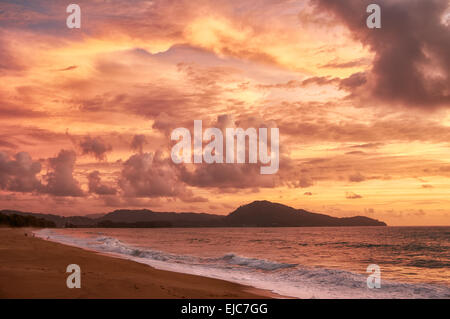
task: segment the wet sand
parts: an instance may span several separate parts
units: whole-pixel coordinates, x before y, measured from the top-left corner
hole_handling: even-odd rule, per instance
[[[101,255],[93,252],[48,241],[33,237],[32,229],[10,228],[0,228],[0,298],[228,298],[266,298],[275,296],[269,292],[221,280],[160,270],[132,261]],[[81,288],[67,289],[66,280],[70,274],[66,272],[66,267],[70,264],[78,264],[81,269]]]

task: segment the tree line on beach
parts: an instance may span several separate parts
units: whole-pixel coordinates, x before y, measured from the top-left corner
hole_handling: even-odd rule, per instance
[[[32,216],[13,214],[9,215],[0,213],[0,225],[12,227],[29,227],[52,228],[57,226],[53,221],[49,221],[45,219]]]

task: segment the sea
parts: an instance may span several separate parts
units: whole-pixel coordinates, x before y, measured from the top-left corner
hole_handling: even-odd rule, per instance
[[[35,232],[36,236],[49,240],[139,262],[160,269],[221,279],[271,291],[281,297],[306,298],[450,298],[450,227],[303,227],[297,228],[139,228],[128,229],[118,228],[98,229],[90,228],[44,229]],[[379,285],[374,285],[374,277],[378,278]]]

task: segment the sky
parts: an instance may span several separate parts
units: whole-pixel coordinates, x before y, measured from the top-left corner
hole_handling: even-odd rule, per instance
[[[81,7],[81,29],[66,27],[66,1],[1,1],[0,5],[0,208],[59,214],[64,216],[103,213],[121,208],[226,214],[243,204],[263,199],[338,217],[361,215],[382,220],[391,225],[450,225],[450,5],[448,0],[376,0],[381,8],[381,29],[368,29],[366,6],[375,1],[357,0],[336,1],[328,0],[231,0],[75,1]],[[192,128],[194,120],[203,120],[203,127],[280,128],[280,169],[275,175],[260,175],[259,164],[174,164],[171,159],[171,132],[178,127]]]

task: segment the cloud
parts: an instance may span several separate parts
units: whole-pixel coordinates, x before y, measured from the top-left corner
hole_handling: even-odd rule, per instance
[[[180,176],[180,180],[188,185],[197,187],[208,188],[225,188],[230,190],[235,189],[252,188],[256,189],[260,187],[267,188],[272,188],[277,186],[279,182],[278,177],[271,175],[262,175],[260,171],[260,167],[270,165],[259,163],[254,164],[246,163],[242,164],[234,163],[218,163],[206,164],[206,163],[191,165],[179,165]],[[249,116],[244,116],[240,117],[229,114],[220,114],[215,119],[211,119],[209,123],[203,123],[204,128],[209,127],[219,128],[223,133],[228,128],[240,127],[244,129],[251,127],[255,128],[268,127],[275,127],[274,123],[266,123],[260,118]],[[280,166],[279,171],[286,171],[289,160],[282,155],[283,149],[280,149]],[[271,140],[268,136],[268,148],[271,149]],[[246,159],[248,162],[248,147],[246,147]]]
[[[0,89],[0,118],[10,119],[19,118],[39,118],[48,116],[47,112],[40,110],[33,109],[33,103],[25,87],[17,87],[16,92],[8,94],[7,92]],[[0,45],[1,48],[1,42]],[[1,55],[0,58],[1,61]]]
[[[202,203],[209,202],[209,199],[206,198],[201,196],[183,196],[180,198],[184,201],[182,202],[191,203]]]
[[[59,69],[56,71],[70,71],[78,68],[78,66],[74,65],[70,66],[69,66],[65,68]]]
[[[382,144],[384,143],[367,143],[363,144],[355,145],[351,146],[351,148],[377,148],[384,145]]]
[[[333,77],[329,76],[317,76],[309,77],[301,81],[299,80],[290,80],[286,82],[282,83],[268,84],[261,84],[257,85],[258,88],[265,89],[288,89],[305,88],[313,85],[320,86],[333,85],[337,87],[342,90],[350,91],[361,86],[367,82],[366,75],[364,72],[359,72],[353,74],[348,77],[344,78]]]
[[[298,180],[293,183],[295,187],[304,188],[308,188],[314,185],[314,182],[312,178],[308,176],[302,175]]]
[[[278,121],[278,126],[285,135],[291,135],[297,141],[311,142],[320,141],[331,141],[361,143],[354,148],[370,149],[371,148],[375,149],[389,141],[398,141],[411,142],[416,141],[439,142],[447,142],[450,138],[450,127],[430,118],[424,117],[414,113],[407,114],[401,113],[397,114],[393,113],[389,118],[371,118],[365,123],[353,119],[336,122],[326,118],[312,121],[307,119],[303,120],[291,120],[287,117]]]
[[[349,176],[349,181],[352,182],[362,182],[366,180],[366,179],[367,178],[360,173],[358,172]]]
[[[362,196],[353,192],[347,192],[345,197],[347,198],[345,199],[361,199],[362,197]]]
[[[348,77],[341,80],[340,79],[339,86],[340,88],[346,90],[352,91],[352,90],[361,86],[365,84],[367,81],[366,73],[362,72],[358,72],[360,73],[355,73]]]
[[[304,80],[301,83],[302,86],[315,85],[324,85],[333,84],[337,84],[341,81],[337,78],[332,78],[328,76],[320,76],[322,77],[314,76],[316,77],[311,77]]]
[[[264,187],[271,188],[276,186],[276,179],[270,175],[260,175],[260,165],[252,164],[230,164],[222,163],[220,164],[214,163],[212,164],[196,164],[193,169],[189,169],[185,166],[180,166],[180,180],[188,185],[197,187],[214,188],[226,188],[237,189],[259,187]]]
[[[143,153],[143,149],[144,145],[148,143],[148,142],[145,135],[139,134],[133,136],[133,139],[131,143],[131,149],[135,151],[138,151],[140,154]]]
[[[119,182],[119,184],[125,196],[138,197],[172,197],[183,196],[186,190],[183,184],[178,181],[177,173],[170,159],[163,159],[160,154],[146,153],[132,155],[128,160],[124,162]]]
[[[80,187],[79,183],[73,176],[73,172],[76,160],[76,155],[74,151],[65,150],[61,150],[57,156],[48,160],[51,171],[46,174],[45,177],[47,184],[45,188],[45,192],[56,196],[83,196],[83,192]]]
[[[175,122],[175,118],[174,118],[170,116],[166,113],[164,112],[160,112],[155,118],[154,122],[152,126],[153,129],[156,129],[164,133],[165,135],[169,135],[170,133],[175,127],[174,128]]]
[[[117,192],[115,188],[102,184],[101,180],[100,173],[99,171],[94,171],[88,174],[88,181],[89,191],[90,193],[94,193],[100,195],[115,195]]]
[[[112,150],[112,146],[106,143],[99,137],[95,137],[93,138],[89,136],[86,136],[79,144],[80,148],[81,147],[83,155],[84,154],[88,154],[93,155],[96,159],[101,160],[105,160],[106,158],[106,153]]]
[[[369,91],[369,97],[373,99],[398,104],[428,108],[437,106],[450,105],[450,27],[442,23],[442,16],[449,5],[448,0],[422,0],[412,1],[406,0],[392,1],[382,0],[378,2],[382,10],[382,29],[369,29],[366,25],[366,8],[373,1],[367,0],[351,0],[345,1],[323,0],[313,0],[320,12],[327,11],[332,13],[348,27],[354,37],[371,50],[375,56],[366,84],[358,94]]]
[[[13,149],[17,147],[16,145],[12,143],[7,141],[7,140],[0,139],[0,147],[9,148]]]
[[[0,110],[0,116],[11,119],[14,118],[33,118],[44,117],[48,115],[44,112],[38,111],[33,110],[22,107],[19,108],[15,105],[8,106],[7,104],[3,104],[1,109]],[[2,101],[0,100],[0,102],[4,102]]]
[[[0,188],[6,190],[18,192],[27,192],[38,191],[42,189],[42,183],[38,180],[36,175],[40,173],[41,169],[41,164],[37,161],[33,161],[31,157],[28,153],[24,152],[17,153],[12,160],[5,152],[0,152]]]
[[[18,56],[14,54],[15,52],[15,48],[11,43],[11,39],[9,33],[0,28],[0,46],[3,50],[0,50],[0,70],[2,76],[9,74],[16,74],[22,71],[27,70],[25,64]],[[2,20],[3,16],[2,12],[7,11],[2,9],[0,12],[0,21]]]

